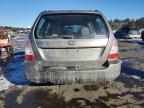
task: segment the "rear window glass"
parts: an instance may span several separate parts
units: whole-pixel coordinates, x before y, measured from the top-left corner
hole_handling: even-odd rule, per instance
[[[140,34],[140,30],[137,28],[131,28],[129,32],[131,33],[129,34]]]
[[[57,38],[62,39],[90,39],[102,37],[107,37],[108,35],[108,30],[106,25],[103,19],[100,15],[88,14],[61,14],[59,15],[48,15],[42,16],[38,24],[37,25],[35,32],[36,39],[53,39]]]

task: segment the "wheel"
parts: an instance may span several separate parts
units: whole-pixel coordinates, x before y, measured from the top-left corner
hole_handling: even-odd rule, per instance
[[[141,36],[141,38],[144,42],[144,36]]]
[[[7,46],[7,50],[8,56],[9,54],[8,60],[12,60],[13,56],[13,49],[10,45],[8,48]]]
[[[144,42],[144,31],[142,31],[141,34],[141,38]]]
[[[144,42],[144,35],[142,35],[141,38]]]

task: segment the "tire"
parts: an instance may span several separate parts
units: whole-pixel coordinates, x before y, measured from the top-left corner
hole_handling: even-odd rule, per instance
[[[144,36],[141,36],[141,38],[144,42]]]
[[[13,50],[12,46],[9,46],[7,52],[9,55],[8,60],[12,60],[13,58]]]
[[[141,34],[141,38],[144,42],[144,31],[142,31]]]

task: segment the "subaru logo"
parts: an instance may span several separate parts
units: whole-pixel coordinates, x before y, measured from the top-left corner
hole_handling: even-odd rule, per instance
[[[67,42],[69,43],[67,44],[71,45],[75,45],[75,41],[71,40]]]

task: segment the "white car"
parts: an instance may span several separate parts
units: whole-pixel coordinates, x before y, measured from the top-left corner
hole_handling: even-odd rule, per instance
[[[140,29],[136,28],[129,28],[128,38],[132,38],[131,39],[135,38],[139,38],[140,40],[141,36]]]

